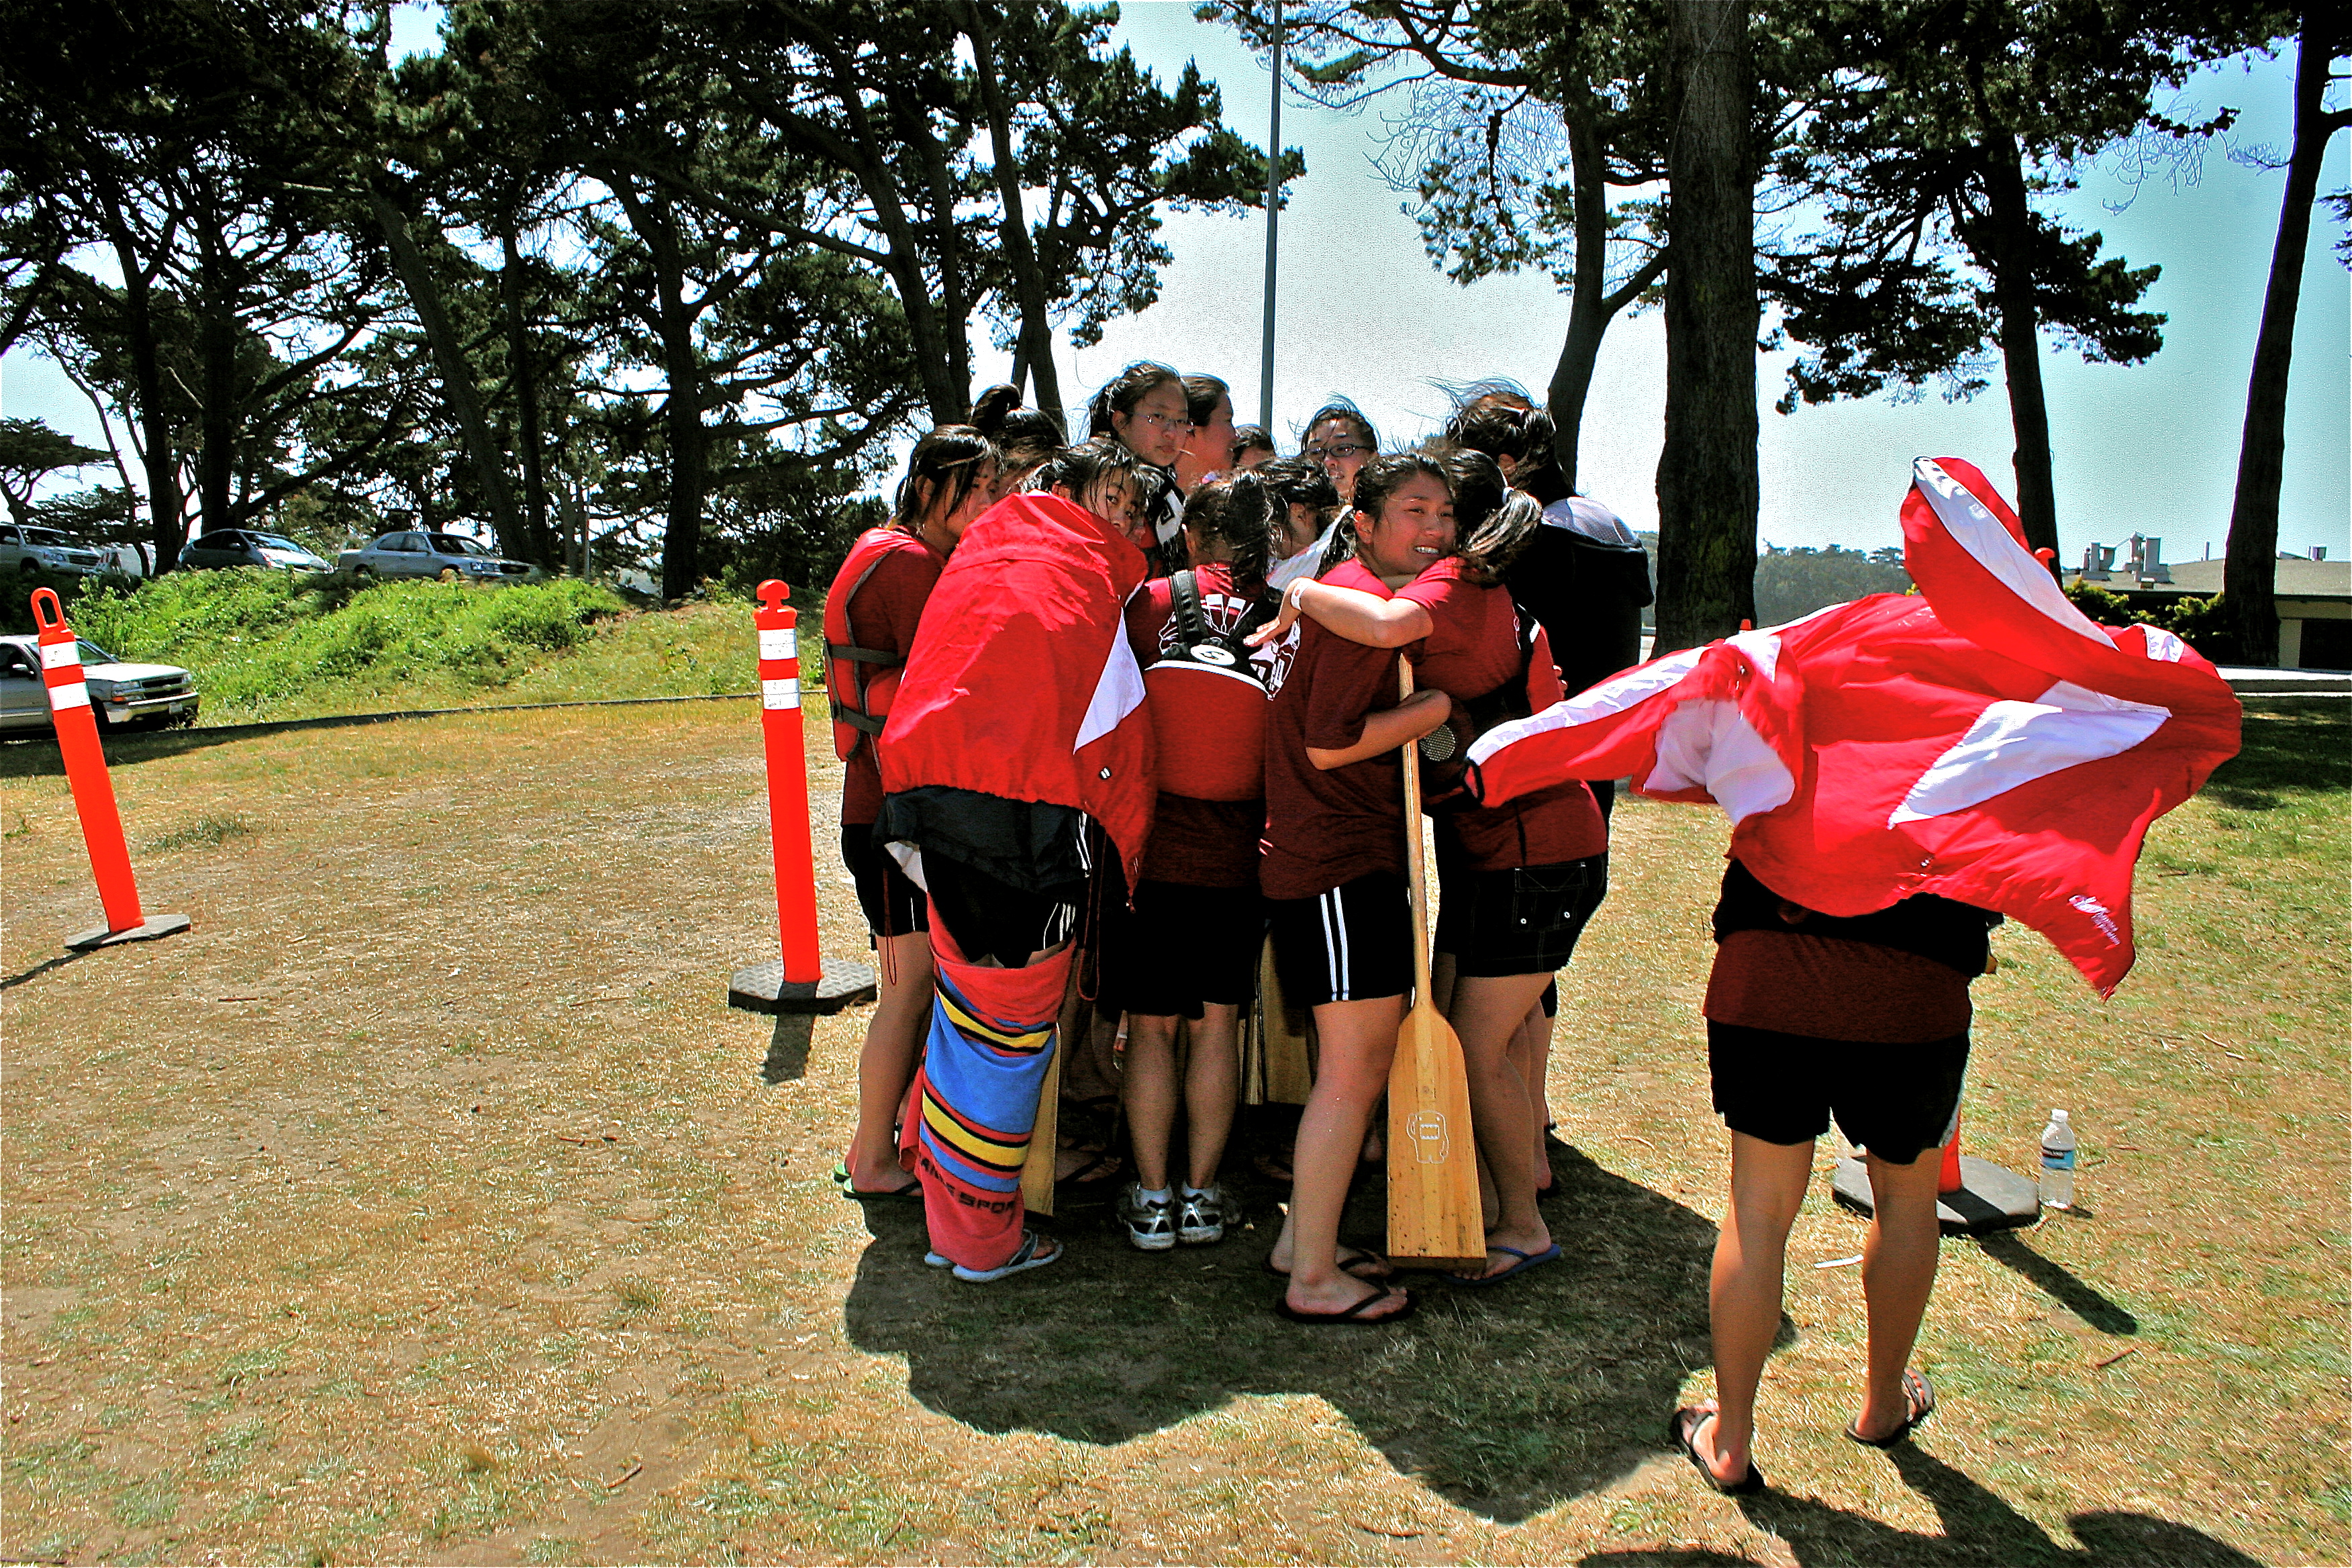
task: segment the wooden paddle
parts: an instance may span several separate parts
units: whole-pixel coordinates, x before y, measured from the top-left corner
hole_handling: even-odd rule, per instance
[[[1414,958],[1413,1006],[1401,1024],[1390,1081],[1386,1161],[1389,1178],[1388,1255],[1395,1262],[1460,1270],[1483,1269],[1486,1248],[1464,1054],[1456,1033],[1434,1005],[1431,994],[1424,842],[1417,741],[1407,742],[1402,753]],[[1400,658],[1400,694],[1409,699],[1414,690],[1411,665]]]

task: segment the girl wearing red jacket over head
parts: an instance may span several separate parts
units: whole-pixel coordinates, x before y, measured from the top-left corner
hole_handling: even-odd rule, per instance
[[[1131,886],[1149,826],[1155,786],[1141,674],[1125,636],[1120,606],[1143,579],[1133,455],[1112,442],[1093,442],[1060,454],[1038,472],[1045,492],[1013,495],[968,527],[929,600],[879,748],[884,804],[877,835],[929,895],[936,998],[900,1158],[921,1178],[933,1260],[976,1282],[1055,1261],[1059,1247],[1024,1227],[1020,1181],[1068,975],[1076,923],[1091,877],[1118,868]]]
[[[859,536],[833,581],[824,611],[825,674],[837,754],[845,761],[840,847],[880,960],[879,998],[860,1054],[858,1125],[835,1181],[853,1199],[919,1195],[917,1181],[898,1169],[894,1127],[927,1026],[932,991],[932,961],[923,895],[874,841],[884,796],[877,750],[925,604],[962,531],[992,504],[999,460],[990,439],[971,426],[947,426],[928,433],[915,447],[890,522]]]
[[[1535,1106],[1521,1070],[1527,1025],[1554,972],[1567,962],[1590,911],[1583,898],[1606,847],[1606,829],[1591,792],[1579,781],[1567,781],[1497,806],[1447,807],[1433,788],[1442,893],[1432,992],[1463,1042],[1477,1142],[1491,1179],[1487,1266],[1457,1283],[1492,1284],[1560,1256],[1537,1208]],[[1466,729],[1549,707],[1562,696],[1543,633],[1516,608],[1499,578],[1541,515],[1531,499],[1507,496],[1500,469],[1481,453],[1454,453],[1442,461],[1464,547],[1430,562],[1409,582],[1349,583],[1335,571],[1320,583],[1294,585],[1286,605],[1369,646],[1403,647],[1423,686],[1445,692],[1454,702],[1454,745],[1466,745]]]
[[[1285,994],[1310,1006],[1321,1046],[1314,1087],[1297,1128],[1292,1209],[1268,1264],[1291,1280],[1276,1310],[1298,1321],[1328,1323],[1393,1321],[1412,1309],[1412,1298],[1384,1284],[1387,1265],[1375,1255],[1338,1245],[1339,1217],[1373,1105],[1385,1090],[1412,967],[1399,750],[1444,723],[1452,708],[1444,691],[1423,690],[1400,703],[1395,655],[1344,638],[1312,621],[1299,626],[1296,654],[1267,710],[1266,820],[1260,875]],[[1454,548],[1452,501],[1443,468],[1424,458],[1399,455],[1372,458],[1353,477],[1363,536],[1355,556],[1334,566],[1328,580],[1385,594],[1384,578],[1405,584]]]

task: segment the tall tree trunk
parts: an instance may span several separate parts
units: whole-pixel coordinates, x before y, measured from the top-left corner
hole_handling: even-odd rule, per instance
[[[2014,136],[1997,131],[1981,144],[1990,217],[1980,231],[1990,242],[1979,259],[1991,271],[2016,449],[2013,459],[2018,514],[2030,549],[2053,551],[2053,571],[2059,547],[2051,438],[2040,356],[2031,258],[2032,219],[2022,167]]]
[[[235,527],[232,495],[236,457],[237,324],[233,289],[220,239],[221,231],[208,193],[194,225],[198,244],[199,266],[196,305],[196,344],[198,358],[198,524],[202,532]]]
[[[684,298],[684,262],[671,200],[657,184],[641,196],[625,177],[611,183],[635,231],[646,245],[656,285],[656,324],[667,378],[666,432],[669,452],[669,492],[662,558],[662,595],[667,600],[683,599],[699,579],[699,541],[707,484],[707,435],[701,420],[702,368],[693,338],[694,317]]]
[[[543,445],[538,377],[523,298],[522,265],[514,231],[514,214],[507,213],[500,236],[503,257],[500,279],[520,428],[520,444],[524,477],[523,526],[531,550],[527,558],[545,567],[558,564],[549,525],[543,468]]]
[[[1608,319],[1605,303],[1608,216],[1605,158],[1597,129],[1588,119],[1571,118],[1567,121],[1573,186],[1575,257],[1569,326],[1563,347],[1548,388],[1547,400],[1555,428],[1554,449],[1563,481],[1573,490],[1577,484],[1580,421]]]
[[[1025,369],[1034,384],[1034,404],[1061,426],[1066,417],[1054,356],[1047,289],[1025,218],[1019,168],[1015,160],[1008,107],[996,65],[994,45],[981,0],[965,0],[965,27],[971,43],[992,144],[995,179],[1002,206],[1002,229],[1008,262],[1013,277],[1020,322],[1013,373],[1016,388]]]
[[[1657,471],[1661,541],[1654,653],[1664,653],[1725,636],[1752,616],[1759,492],[1756,346],[1760,316],[1753,244],[1753,174],[1748,121],[1752,78],[1746,4],[1712,0],[1670,0],[1679,114],[1669,156],[1672,198],[1664,309],[1667,351],[1664,444]]]
[[[2324,110],[2329,63],[2344,33],[2320,17],[2326,7],[2311,6],[2304,14],[2294,90],[2293,148],[2252,373],[2236,487],[2226,549],[2223,589],[2240,658],[2253,665],[2275,666],[2279,656],[2279,626],[2274,590],[2289,373],[2303,268],[2317,183],[2326,143],[2352,117]]]
[[[159,574],[174,569],[187,539],[184,500],[178,479],[178,460],[166,412],[152,302],[152,272],[143,264],[119,203],[110,196],[106,201],[103,219],[124,280],[125,327],[148,496],[151,532],[155,556],[153,571]]]
[[[438,369],[445,394],[491,515],[498,545],[502,552],[527,559],[527,542],[521,537],[499,450],[492,440],[472,367],[444,309],[438,286],[401,209],[372,186],[366,192],[371,209],[386,239],[395,267],[415,308]]]

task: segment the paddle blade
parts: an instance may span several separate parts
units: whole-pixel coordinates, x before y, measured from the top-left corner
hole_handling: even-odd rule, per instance
[[[1402,1024],[1390,1082],[1387,1162],[1389,1179],[1388,1254],[1394,1261],[1460,1270],[1483,1268],[1486,1254],[1475,1147],[1463,1051],[1454,1029],[1433,1005],[1417,1004]]]

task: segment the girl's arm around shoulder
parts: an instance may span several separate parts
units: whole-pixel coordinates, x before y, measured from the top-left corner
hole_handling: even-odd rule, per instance
[[[1286,590],[1278,617],[1247,639],[1251,647],[1263,647],[1284,636],[1303,614],[1339,637],[1372,647],[1395,648],[1427,637],[1433,625],[1425,607],[1406,598],[1385,598],[1362,590],[1301,577]]]
[[[1395,707],[1366,715],[1360,739],[1352,746],[1339,751],[1310,746],[1305,749],[1309,762],[1319,770],[1328,771],[1366,760],[1401,748],[1433,731],[1451,715],[1452,701],[1444,691],[1428,689],[1418,691]]]

